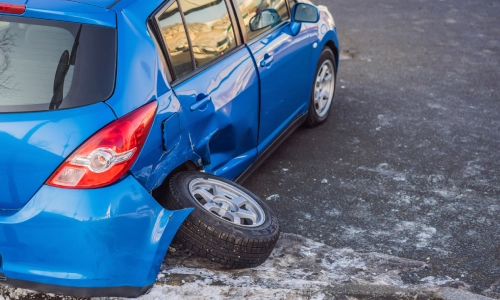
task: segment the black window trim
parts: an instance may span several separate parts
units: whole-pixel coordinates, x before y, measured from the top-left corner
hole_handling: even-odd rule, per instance
[[[178,1],[179,0],[170,0],[158,7],[151,15],[148,19],[149,27],[153,34],[151,34],[156,43],[158,43],[163,53],[160,53],[166,61],[168,67],[167,72],[170,82],[171,87],[174,87],[187,80],[193,77],[217,63],[229,57],[246,46],[241,35],[242,31],[240,27],[239,20],[234,11],[234,7],[231,0],[223,0],[226,5],[235,37],[236,45],[237,46],[220,56],[201,66],[196,67],[194,59],[194,54],[189,33],[182,9]],[[163,12],[171,6],[174,2],[178,5],[188,41],[191,58],[194,69],[183,76],[177,77],[170,56],[168,49],[162,36],[158,18]]]
[[[288,8],[290,19],[291,21],[292,15],[292,6],[290,6],[290,2],[289,0],[285,0],[286,2],[286,4]]]
[[[161,38],[158,35],[159,29],[158,31],[157,25],[158,24],[151,19],[148,19],[147,26],[149,32],[157,49],[159,55],[166,70],[167,75],[169,82],[172,82],[174,77],[171,71],[172,70],[174,70],[169,59],[165,58],[168,57],[168,48],[165,47],[163,42],[161,42]],[[167,53],[167,55],[164,55],[164,53]]]
[[[192,43],[189,30],[184,14],[184,12],[179,2],[179,0],[175,0],[175,1],[177,4],[183,24],[187,39],[188,43],[189,50],[190,54],[193,71],[196,70],[196,65],[195,58],[193,50]],[[159,21],[157,18],[157,22]],[[187,72],[189,73],[193,72],[191,71],[192,72]]]
[[[238,46],[244,43],[243,38],[241,34],[241,30],[240,26],[239,19],[234,10],[234,6],[233,5],[232,0],[224,0],[226,4],[230,18],[236,40],[236,45]]]
[[[236,20],[242,40],[240,41],[243,43],[247,43],[248,39],[248,35],[246,31],[245,26],[241,12],[235,0],[225,0],[231,3],[230,4],[235,15]]]

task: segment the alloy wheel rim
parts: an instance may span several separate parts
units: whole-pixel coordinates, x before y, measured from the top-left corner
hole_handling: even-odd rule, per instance
[[[320,118],[324,117],[328,112],[331,105],[335,89],[335,75],[334,71],[333,64],[330,60],[326,60],[320,67],[316,76],[314,92],[314,105],[316,113]]]
[[[255,200],[242,190],[224,182],[214,179],[206,179],[198,178],[192,180],[189,184],[189,189],[190,193],[199,205],[203,208],[224,221],[238,226],[247,227],[256,227],[262,225],[265,221],[265,214],[261,206]]]

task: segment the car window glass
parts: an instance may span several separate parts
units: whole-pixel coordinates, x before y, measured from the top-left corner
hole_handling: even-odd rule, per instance
[[[289,14],[286,0],[237,0],[249,39],[250,39],[274,27],[284,21],[289,19]]]
[[[170,59],[177,77],[180,77],[188,73],[194,69],[194,67],[191,59],[191,55],[188,41],[181,15],[177,3],[175,2],[161,14],[158,18],[161,33],[169,53]]]
[[[7,112],[40,111],[62,109],[82,106],[108,99],[113,92],[116,66],[116,30],[108,28],[74,23],[24,18],[13,16],[0,16],[0,113]]]
[[[201,66],[222,55],[236,46],[234,30],[229,16],[225,1],[207,1],[179,0],[186,21],[194,55],[196,66]]]

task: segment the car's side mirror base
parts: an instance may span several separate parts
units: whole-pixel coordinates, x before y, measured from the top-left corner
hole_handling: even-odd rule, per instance
[[[298,22],[293,22],[293,20],[290,24],[290,28],[292,36],[295,36],[300,32],[302,23]]]

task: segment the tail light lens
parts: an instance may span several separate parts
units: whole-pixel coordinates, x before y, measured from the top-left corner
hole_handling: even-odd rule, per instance
[[[78,148],[53,174],[46,183],[52,186],[64,188],[96,188],[108,185],[114,182],[123,176],[130,168],[135,161],[141,150],[145,142],[153,122],[157,107],[157,102],[153,101],[109,124],[95,134]]]
[[[18,4],[0,3],[0,13],[13,14],[22,14],[24,13],[26,9],[26,5]]]

